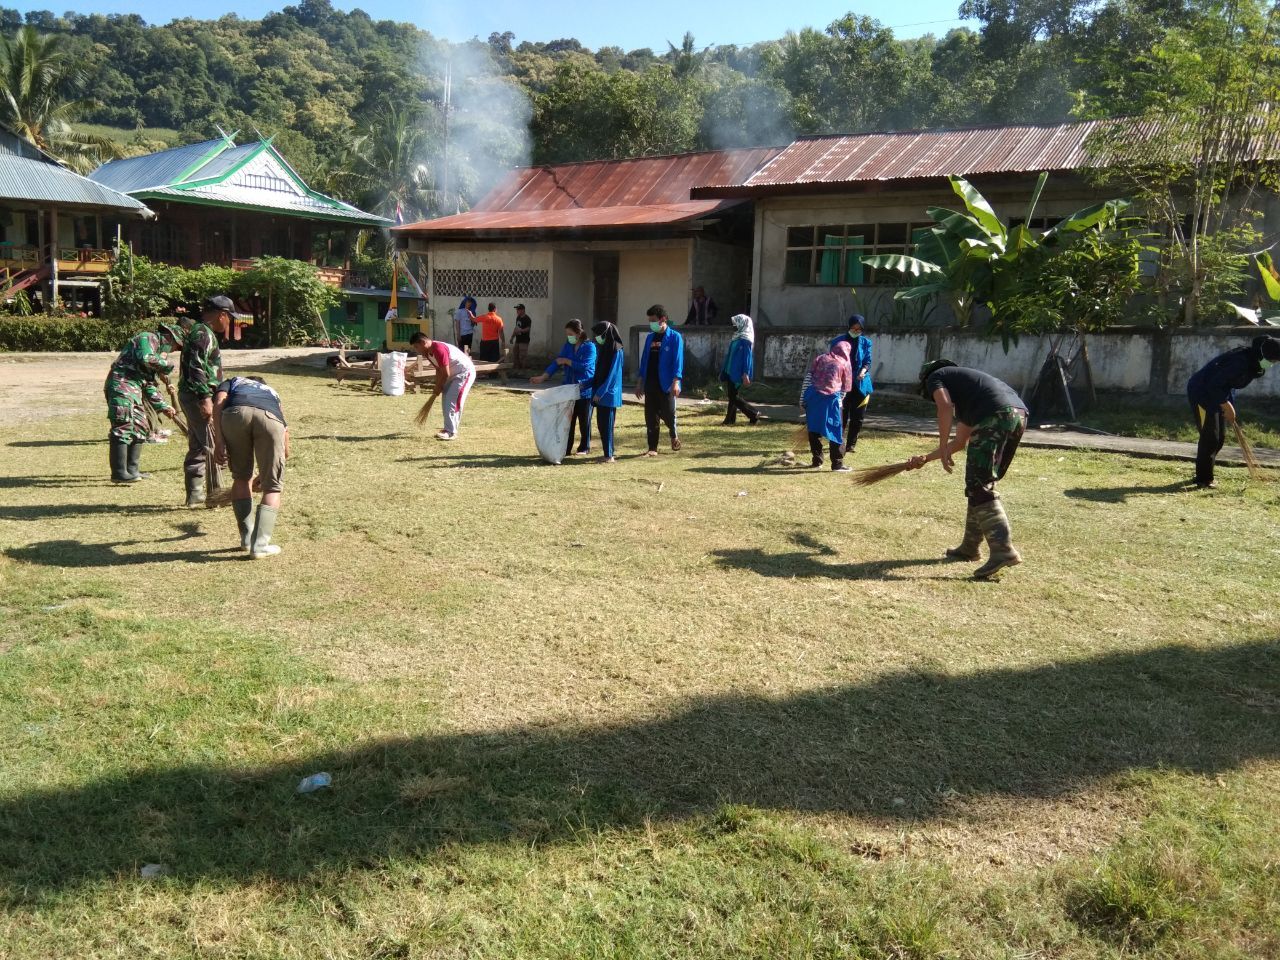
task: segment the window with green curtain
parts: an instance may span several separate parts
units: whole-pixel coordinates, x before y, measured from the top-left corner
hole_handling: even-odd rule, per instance
[[[874,252],[865,248],[865,235],[853,235],[848,237],[847,244],[851,248],[846,255],[846,268],[845,283],[849,285],[861,285],[866,283],[866,269],[861,260],[861,256]]]
[[[821,253],[817,280],[818,284],[835,285],[840,283],[839,271],[841,254],[844,243],[842,238],[838,236],[828,235],[824,238],[826,248]]]

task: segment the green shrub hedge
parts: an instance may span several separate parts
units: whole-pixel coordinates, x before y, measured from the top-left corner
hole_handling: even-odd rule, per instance
[[[0,351],[65,352],[98,351],[117,351],[136,333],[157,328],[160,320],[107,321],[93,318],[0,315]]]

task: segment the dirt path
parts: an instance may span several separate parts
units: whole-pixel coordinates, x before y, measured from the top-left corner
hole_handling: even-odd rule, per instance
[[[32,422],[66,416],[94,413],[105,415],[102,387],[115,353],[96,352],[92,353],[0,353],[0,409],[6,422]],[[259,350],[234,350],[224,352],[224,365],[229,372],[261,368],[282,361],[298,362],[317,361],[333,351],[320,348],[274,348]]]

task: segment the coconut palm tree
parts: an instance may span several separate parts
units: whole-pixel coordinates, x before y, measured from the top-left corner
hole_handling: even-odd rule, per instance
[[[82,95],[89,81],[87,72],[73,61],[64,48],[64,38],[55,35],[43,36],[31,25],[20,27],[15,36],[0,35],[0,123],[44,151],[65,157],[73,166],[85,166],[102,158],[120,155],[119,146],[106,138],[89,135],[74,130],[70,122],[83,110],[93,106],[94,101]]]

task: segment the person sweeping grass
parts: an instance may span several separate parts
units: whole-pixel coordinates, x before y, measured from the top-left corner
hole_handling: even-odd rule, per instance
[[[1280,358],[1280,340],[1270,336],[1258,336],[1248,346],[1236,348],[1219,355],[1191,376],[1187,386],[1188,399],[1199,431],[1194,482],[1198,489],[1215,489],[1214,462],[1224,443],[1226,423],[1232,424],[1240,438],[1244,437],[1237,426],[1236,391],[1262,377],[1267,369]],[[1245,450],[1246,442],[1241,442],[1247,459],[1252,450]]]
[[[822,440],[827,440],[829,444],[832,471],[847,472],[851,469],[844,465],[843,426],[842,407],[844,398],[854,387],[853,372],[850,364],[851,344],[841,339],[834,342],[830,351],[815,358],[809,370],[808,383],[803,396],[809,447],[812,455],[810,468],[821,468],[823,464]]]
[[[924,364],[920,374],[921,395],[936,402],[939,442],[935,450],[907,461],[907,469],[919,469],[932,460],[938,460],[949,474],[953,469],[953,453],[966,449],[965,488],[967,508],[963,542],[944,552],[948,558],[970,562],[980,559],[980,547],[985,538],[989,551],[988,561],[973,572],[974,579],[990,579],[1006,568],[1021,563],[1021,556],[1012,543],[1011,527],[994,484],[1006,474],[1026,428],[1028,410],[1018,394],[1004,382],[979,370],[961,367],[944,358]],[[956,428],[954,440],[951,436],[953,421]]]
[[[424,425],[436,398],[443,395],[444,407],[444,428],[434,435],[438,441],[451,441],[456,438],[467,396],[476,378],[476,370],[468,354],[459,348],[441,341],[434,341],[420,331],[411,336],[410,347],[415,354],[428,360],[436,368],[436,377],[432,393],[418,415],[418,425]]]

